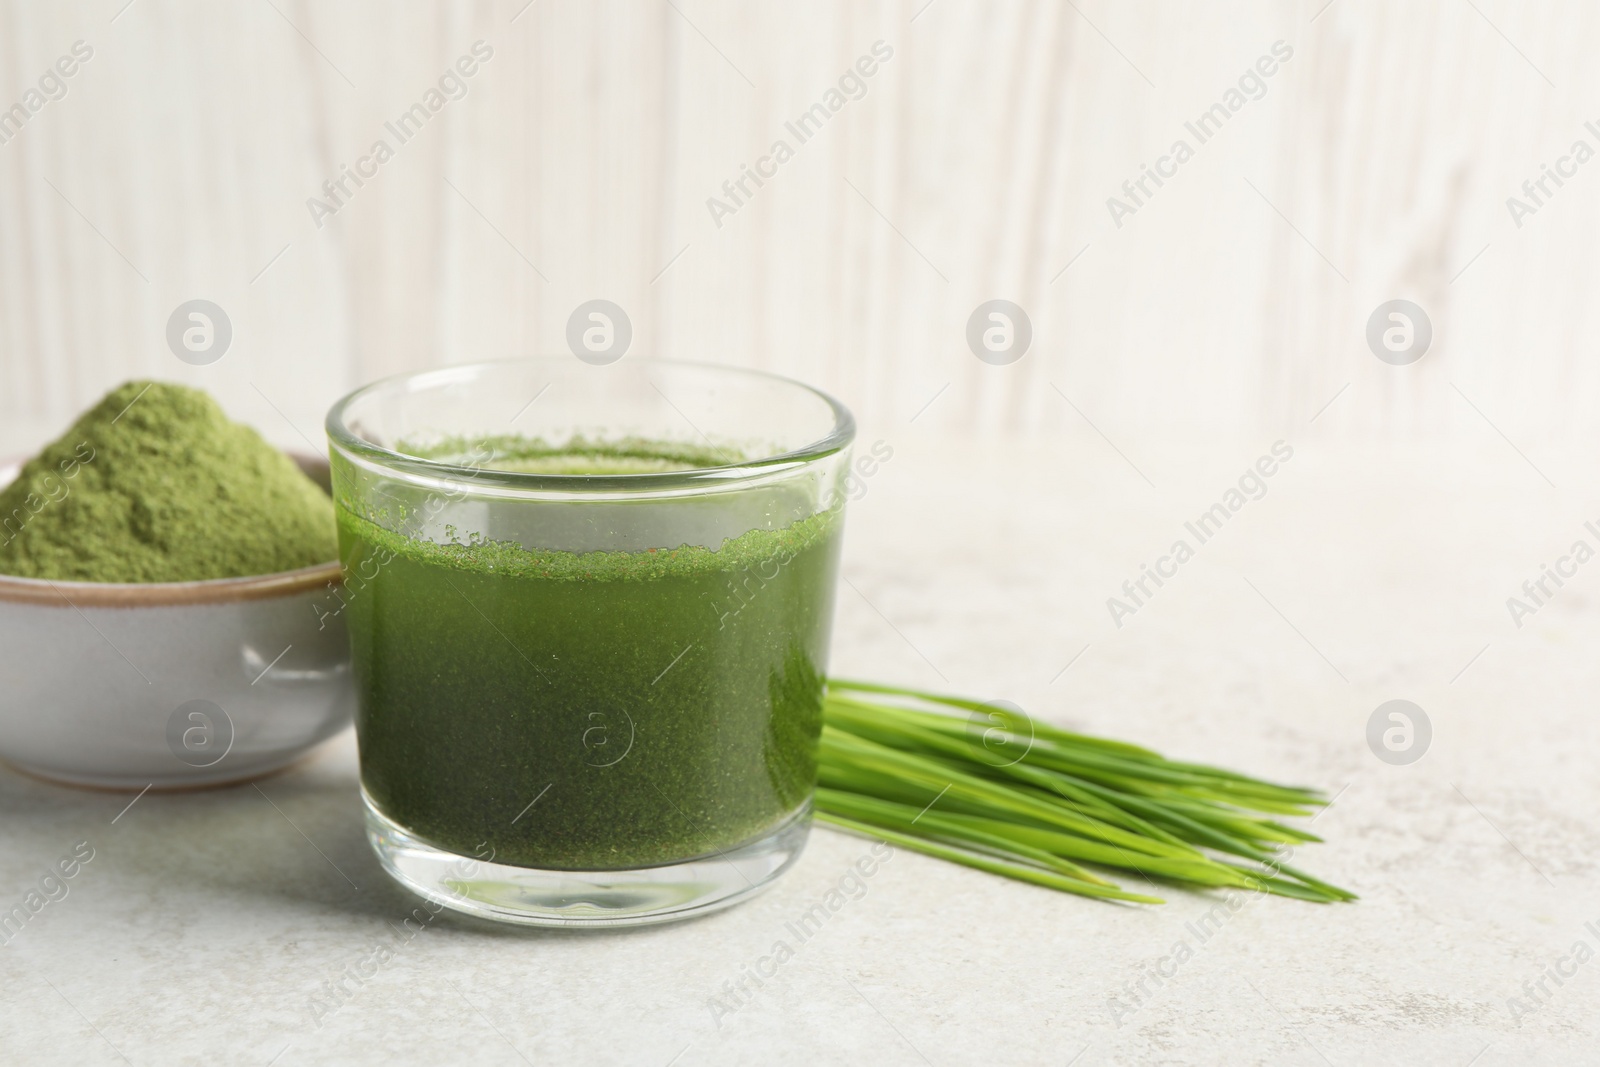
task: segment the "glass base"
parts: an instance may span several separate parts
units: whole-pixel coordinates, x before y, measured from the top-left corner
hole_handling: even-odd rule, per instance
[[[445,851],[422,841],[382,814],[363,791],[368,839],[386,872],[415,893],[452,909],[491,920],[537,926],[604,927],[652,924],[688,918],[726,908],[765,889],[798,860],[811,826],[811,802],[767,836],[710,856],[673,865],[610,871],[549,870],[512,866]]]

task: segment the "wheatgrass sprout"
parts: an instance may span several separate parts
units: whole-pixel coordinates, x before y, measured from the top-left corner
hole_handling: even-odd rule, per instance
[[[1134,874],[1148,890],[1159,885],[1250,890],[1321,903],[1354,900],[1356,895],[1284,863],[1285,851],[1321,838],[1278,819],[1309,816],[1328,802],[1316,789],[1277,784],[1220,768],[1171,760],[1140,746],[1072,732],[989,703],[896,687],[830,678],[825,699],[816,808],[821,821],[973,868],[1078,895],[1131,903],[1162,904],[1162,897],[1121,887],[1104,873]]]

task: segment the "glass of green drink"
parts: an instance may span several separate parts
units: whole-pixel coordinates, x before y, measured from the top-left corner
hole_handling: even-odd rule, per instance
[[[350,632],[359,703],[356,719],[369,838],[387,871],[436,903],[490,918],[541,925],[598,926],[674,920],[729,905],[769,884],[800,856],[809,828],[853,420],[833,398],[790,380],[732,368],[648,360],[597,366],[571,359],[525,359],[460,366],[382,381],[347,396],[327,416],[345,588],[325,609],[342,614]]]

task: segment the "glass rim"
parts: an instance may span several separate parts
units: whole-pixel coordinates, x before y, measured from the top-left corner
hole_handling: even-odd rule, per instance
[[[466,381],[490,368],[517,364],[560,363],[571,357],[527,356],[479,361],[387,376],[355,389],[336,402],[325,417],[325,429],[333,447],[349,456],[425,479],[470,482],[479,486],[514,490],[583,493],[627,494],[700,488],[726,488],[805,465],[840,452],[854,441],[857,426],[849,409],[831,395],[805,382],[760,370],[705,362],[651,358],[632,359],[629,363],[706,371],[779,383],[805,392],[823,401],[832,413],[833,425],[827,434],[801,447],[735,463],[677,471],[587,475],[506,471],[429,459],[386,447],[357,434],[346,422],[349,407],[374,393],[404,384],[423,387],[453,380]]]

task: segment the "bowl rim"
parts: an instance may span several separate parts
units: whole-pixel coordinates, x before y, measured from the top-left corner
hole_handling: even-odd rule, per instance
[[[342,563],[338,559],[292,570],[259,575],[177,582],[113,583],[30,578],[0,573],[0,602],[25,603],[72,607],[117,608],[215,604],[293,596],[323,587],[342,585]],[[328,458],[300,450],[282,449],[302,468],[327,468]],[[0,458],[0,469],[27,461],[28,457]]]
[[[649,496],[687,490],[734,488],[772,474],[790,471],[843,451],[853,443],[858,428],[850,410],[832,395],[803,381],[758,369],[710,362],[644,357],[629,360],[634,367],[674,367],[777,382],[820,399],[832,414],[833,424],[826,434],[798,448],[732,463],[681,471],[594,475],[521,472],[467,466],[419,457],[378,444],[355,432],[347,423],[346,412],[360,400],[377,391],[405,386],[415,389],[453,380],[466,380],[501,366],[521,364],[565,364],[571,357],[528,355],[466,362],[391,375],[366,384],[340,398],[328,412],[324,426],[333,453],[413,476],[519,492],[572,493],[594,497],[610,494]]]

